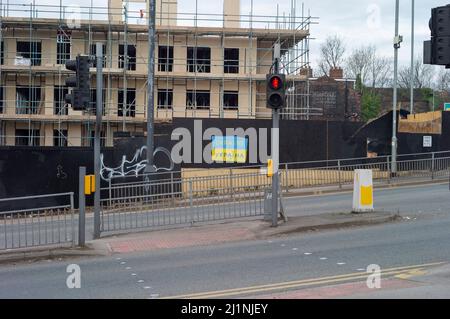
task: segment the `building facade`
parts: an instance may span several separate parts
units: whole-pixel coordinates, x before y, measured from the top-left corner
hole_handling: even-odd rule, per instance
[[[68,91],[64,84],[68,74],[64,63],[80,54],[96,55],[96,43],[102,43],[104,54],[103,73],[104,77],[102,141],[104,145],[112,146],[114,133],[119,131],[144,132],[146,127],[147,106],[148,54],[148,5],[143,0],[142,9],[132,10],[125,1],[110,0],[108,8],[75,8],[60,6],[27,6],[1,5],[0,24],[1,55],[0,76],[0,145],[59,146],[91,146],[93,142],[96,103],[95,62],[91,70],[92,80],[92,111],[73,111],[63,100]],[[171,121],[174,117],[203,118],[241,118],[250,119],[269,118],[272,114],[265,104],[265,78],[272,65],[274,43],[281,42],[284,71],[290,84],[290,95],[296,95],[295,85],[308,79],[302,71],[309,65],[308,41],[311,18],[284,18],[276,16],[264,17],[239,14],[239,0],[225,0],[223,14],[209,16],[198,13],[187,15],[178,12],[176,0],[157,2],[156,18],[155,87],[155,122]],[[296,102],[288,107],[289,113],[300,119],[308,105]]]

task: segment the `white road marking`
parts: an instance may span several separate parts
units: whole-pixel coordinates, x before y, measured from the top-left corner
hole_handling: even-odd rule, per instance
[[[298,248],[294,248],[291,250],[295,251],[298,251]]]
[[[337,265],[342,266],[342,265],[346,265],[346,263],[344,262],[338,262]]]
[[[125,265],[127,263],[123,261],[124,262],[119,263],[122,265]]]
[[[137,274],[133,273],[132,272],[131,276],[137,276]]]
[[[312,253],[307,252],[305,253],[303,254],[305,255],[312,255]]]
[[[124,269],[128,270],[131,270],[131,267],[127,267]]]
[[[329,258],[325,257],[321,257],[320,260],[327,260]]]
[[[143,287],[143,289],[151,289],[151,287],[150,286],[147,286]]]
[[[144,280],[138,280],[138,283],[144,283]]]

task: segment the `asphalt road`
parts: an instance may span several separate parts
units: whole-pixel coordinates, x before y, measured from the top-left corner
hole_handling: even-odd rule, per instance
[[[430,185],[379,189],[375,189],[374,194],[374,206],[377,211],[384,211],[416,214],[435,213],[439,213],[446,212],[446,209],[450,207],[450,193],[448,183]],[[286,198],[285,201],[288,214],[292,216],[306,216],[316,214],[339,212],[349,212],[352,208],[352,195],[351,191],[346,193],[340,193],[322,196],[312,196],[300,198]]]
[[[412,217],[404,222],[370,227],[304,234],[273,240],[253,241],[205,247],[196,247],[130,254],[125,254],[109,257],[41,262],[27,265],[0,266],[0,298],[153,298],[197,294],[209,297],[230,297],[257,296],[261,294],[278,293],[316,285],[329,285],[339,283],[336,276],[350,274],[365,276],[366,266],[373,264],[380,265],[381,269],[388,269],[434,263],[450,263],[450,209],[448,185],[433,185],[435,186],[382,190],[376,192],[376,203],[384,209],[402,208],[403,215]],[[299,210],[317,213],[332,208],[339,209],[347,207],[350,193],[298,199],[298,205],[290,198],[287,205],[294,205]],[[66,285],[66,266],[72,262],[81,266],[81,289],[68,289]],[[432,287],[416,291],[413,297],[432,297]],[[450,292],[450,283],[445,288],[434,290],[440,294]],[[325,282],[316,280],[308,284],[305,280],[325,277],[330,278]],[[276,285],[257,289],[242,289],[261,285]],[[203,295],[204,292],[220,292]],[[448,272],[441,277],[448,278]],[[353,275],[347,278],[357,278]]]

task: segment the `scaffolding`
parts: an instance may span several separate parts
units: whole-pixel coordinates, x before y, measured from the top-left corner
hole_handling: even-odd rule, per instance
[[[95,98],[91,104],[92,110],[84,112],[72,111],[63,100],[67,90],[63,85],[68,74],[64,65],[65,61],[79,54],[95,55],[95,43],[102,42],[104,47],[104,125],[102,129],[103,145],[112,146],[114,131],[144,132],[146,127],[148,28],[145,9],[132,10],[126,0],[120,8],[97,7],[92,0],[89,7],[64,6],[63,0],[59,0],[59,5],[12,4],[7,0],[0,0],[0,42],[2,46],[2,62],[0,66],[0,145],[83,146],[92,146],[95,117]],[[195,0],[195,11],[188,13],[178,12],[174,15],[164,11],[164,4],[174,1],[159,1],[160,6],[157,18],[157,40],[155,56],[156,75],[155,82],[155,122],[166,122],[178,117],[197,118],[263,119],[271,117],[271,111],[266,108],[265,76],[272,64],[273,45],[279,41],[282,49],[282,72],[286,74],[289,83],[287,108],[281,112],[282,118],[293,120],[308,119],[312,111],[309,106],[309,81],[311,74],[309,58],[310,26],[319,20],[305,13],[304,4],[299,8],[296,0],[291,0],[290,13],[280,13],[277,5],[277,15],[255,15],[253,0],[248,14],[233,15],[201,13]],[[92,97],[96,97],[94,81],[92,82]],[[92,68],[90,73],[95,74],[96,70]]]

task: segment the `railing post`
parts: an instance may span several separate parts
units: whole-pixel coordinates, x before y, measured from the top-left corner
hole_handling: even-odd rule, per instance
[[[230,167],[229,172],[229,176],[230,194],[232,198],[233,196],[233,171]]]
[[[79,225],[78,244],[81,248],[85,246],[85,183],[86,167],[80,167],[79,170]]]
[[[171,194],[173,203],[175,202],[174,187],[174,176],[173,174],[175,173],[171,172]]]
[[[432,159],[431,174],[431,179],[434,180],[435,170],[435,154],[433,151],[432,155]]]
[[[342,185],[341,172],[341,162],[342,161],[338,160],[338,179],[339,189],[342,189]]]
[[[110,177],[108,181],[109,193],[109,206],[111,209],[112,205],[112,192],[111,183],[111,179]]]
[[[192,209],[193,205],[193,186],[192,179],[190,179],[189,182],[189,194],[190,206]]]
[[[289,191],[289,176],[288,165],[286,162],[285,167],[285,185],[286,193],[290,192]],[[282,186],[281,189],[282,191]]]
[[[72,241],[72,247],[76,246],[75,245],[75,229],[74,212],[74,192],[70,193],[70,198],[71,216],[71,225],[72,231],[71,229]]]
[[[392,182],[391,181],[391,176],[390,161],[390,156],[388,156],[386,157],[387,167],[388,179],[388,183]]]

